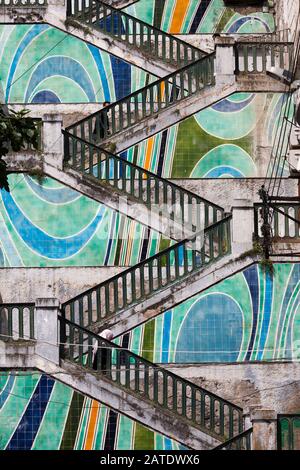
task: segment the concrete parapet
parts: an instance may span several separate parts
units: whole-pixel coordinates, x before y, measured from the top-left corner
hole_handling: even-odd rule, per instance
[[[260,409],[250,409],[250,419],[252,423],[253,430],[252,443],[252,450],[277,450],[277,415],[274,410]]]
[[[35,304],[35,338],[37,342],[35,350],[36,354],[55,364],[59,364],[58,328],[58,318],[60,307],[60,303],[58,299],[52,298],[37,298]]]
[[[232,213],[232,251],[233,255],[237,255],[248,251],[252,249],[253,241],[254,221],[253,202],[249,199],[240,199],[236,198],[238,199],[234,199],[233,204],[231,209]]]

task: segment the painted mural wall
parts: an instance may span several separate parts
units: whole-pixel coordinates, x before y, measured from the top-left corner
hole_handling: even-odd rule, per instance
[[[257,94],[237,93],[152,137],[123,153],[123,157],[157,173],[165,177],[182,178],[251,177],[265,176],[266,157],[262,156],[260,150],[270,146],[284,97],[279,94]],[[75,103],[113,101],[127,95],[156,78],[143,71],[111,55],[47,25],[0,25],[0,78],[6,101],[10,103]]]
[[[149,74],[134,66],[112,55],[46,24],[25,25],[0,25],[0,78],[6,101],[10,103],[75,103],[115,101],[146,85],[150,79]]]
[[[187,119],[178,124],[172,126],[122,153],[123,157],[164,177],[179,178],[218,178],[223,177],[230,178],[265,177],[265,169],[269,159],[271,146],[275,136],[281,110],[286,98],[283,94],[260,93],[256,94],[242,93],[236,93]]]
[[[127,344],[130,350],[154,362],[161,363],[237,362],[287,359],[296,360],[300,359],[300,263],[279,263],[274,265],[274,275],[267,274],[257,263],[221,282],[136,328],[129,333],[115,340],[121,345]]]
[[[24,174],[13,174],[9,176],[10,193],[0,189],[0,267],[10,267],[91,266],[130,266],[160,251],[169,241],[156,232],[77,192],[49,178],[44,178],[41,183],[34,177]]]
[[[141,0],[124,10],[129,13],[167,32],[175,34],[189,34],[223,32],[232,33],[262,33],[274,31],[274,19],[273,14],[259,11],[245,14],[238,13],[231,8],[225,6],[223,0]]]
[[[120,413],[117,413],[104,405],[79,393],[50,377],[30,370],[21,372],[13,371],[8,372],[2,371],[0,375],[0,449],[13,450],[126,450],[178,450],[185,448],[176,442],[143,426]]]

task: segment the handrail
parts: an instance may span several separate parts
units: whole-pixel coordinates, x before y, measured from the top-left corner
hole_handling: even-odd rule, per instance
[[[0,8],[3,7],[7,8],[12,7],[30,8],[37,7],[46,7],[48,4],[47,0],[0,0]]]
[[[35,303],[0,303],[0,340],[2,335],[4,340],[10,338],[12,339],[16,337],[24,339],[34,339],[34,313]]]
[[[185,87],[185,73],[189,74],[189,71],[203,63],[208,62],[211,68],[210,75],[211,80],[210,85],[213,85],[215,80],[213,72],[214,67],[213,63],[215,58],[215,51],[214,53],[209,54],[193,63],[184,66],[174,72],[172,72],[164,77],[157,80],[137,90],[132,93],[97,111],[71,125],[65,128],[69,132],[93,118],[95,118],[102,113],[108,113],[118,106],[121,106],[124,102],[133,101],[140,95],[144,95],[149,91],[154,89],[155,87],[159,90],[162,84],[166,84],[174,86],[182,92],[191,93],[191,83],[188,91]],[[179,74],[180,81],[180,85],[178,86],[174,79]],[[187,79],[191,82],[194,78],[188,75],[187,74]],[[188,97],[182,95],[182,99]],[[163,97],[163,93],[161,93],[161,98]]]
[[[73,18],[86,24],[92,24],[94,28],[104,32],[120,40],[125,40],[129,46],[131,45],[145,51],[156,58],[168,63],[173,63],[179,66],[183,62],[194,61],[205,54],[205,52],[190,44],[170,34],[163,31],[156,27],[106,3],[100,0],[80,0],[67,0],[67,17]],[[159,42],[160,37],[162,41],[161,48]],[[181,56],[181,49],[183,50],[183,60]],[[154,44],[150,41],[154,36]],[[116,19],[117,26],[113,23]]]
[[[249,428],[249,429],[237,435],[218,446],[210,450],[216,451],[215,450],[252,450],[251,439],[253,432],[253,428]]]
[[[88,294],[94,291],[95,288],[104,286],[107,282],[111,282],[117,279],[121,276],[131,272],[133,269],[137,269],[148,263],[156,260],[159,256],[163,256],[168,254],[175,249],[186,243],[192,243],[197,236],[197,233],[191,237],[185,239],[153,255],[138,263],[133,266],[131,266],[120,273],[115,275],[91,288],[84,291],[84,294]],[[204,235],[208,233],[224,223],[228,222],[232,219],[232,215],[230,214],[217,222],[208,227],[203,231]],[[66,306],[71,302],[80,298],[82,294],[80,294],[68,300],[61,305]]]
[[[290,43],[294,42],[290,39],[290,35],[291,31],[289,27],[286,29],[280,30],[276,30],[276,32],[272,33],[253,34],[250,36],[246,34],[244,34],[238,37],[238,42],[243,43],[241,42],[257,43],[255,42],[264,43]]]
[[[291,240],[300,239],[300,203],[290,202],[286,202],[270,202],[270,208],[273,213],[271,219],[272,238],[278,239],[283,239],[290,238]],[[259,229],[260,211],[263,207],[263,203],[254,203],[254,233],[257,238],[262,238],[262,234]],[[276,210],[277,207],[280,210]],[[284,209],[281,211],[280,209]]]
[[[83,326],[92,326],[109,317],[115,316],[120,312],[148,298],[154,293],[182,281],[190,275],[231,252],[230,229],[231,214],[205,229],[203,235],[194,236],[181,241],[121,272],[65,302],[62,306],[62,313],[64,317],[76,322]]]
[[[69,321],[62,317],[58,317],[60,328],[60,357],[65,360],[69,360],[86,368],[93,369],[92,357],[94,345],[98,345],[97,372],[103,375],[108,379],[129,390],[143,396],[147,399],[181,417],[202,429],[220,438],[232,437],[235,432],[241,432],[243,425],[243,412],[241,408],[209,391],[130,351],[124,349],[73,322]],[[198,401],[201,406],[196,406]]]
[[[249,74],[254,73],[266,73],[270,67],[277,67],[289,70],[291,64],[293,59],[293,43],[279,42],[263,42],[243,41],[235,42],[236,68],[236,73],[245,73]]]
[[[115,160],[120,164],[126,164],[127,167],[132,169],[136,171],[140,171],[146,176],[147,174],[148,179],[158,180],[163,182],[167,182],[170,186],[179,191],[183,192],[192,198],[194,198],[201,202],[210,206],[214,208],[214,209],[223,213],[224,209],[220,206],[185,188],[182,187],[171,181],[161,177],[152,172],[124,159],[118,155],[114,154],[103,148],[99,148],[95,143],[91,143],[81,138],[82,137],[75,136],[74,138],[83,144],[89,146]],[[63,135],[66,136],[71,135],[67,130],[62,130]],[[93,164],[90,166],[93,167]]]

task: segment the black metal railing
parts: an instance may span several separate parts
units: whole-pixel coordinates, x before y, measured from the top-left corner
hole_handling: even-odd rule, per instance
[[[300,414],[279,414],[277,421],[277,444],[278,450],[300,450]]]
[[[251,428],[247,430],[230,439],[229,440],[213,449],[211,450],[252,450],[252,440],[253,428]]]
[[[151,57],[179,68],[189,63],[194,62],[205,55],[203,51],[176,37],[165,32],[102,1],[98,0],[67,0],[67,17],[78,21],[110,36],[117,40],[125,42],[127,46],[137,49]]]
[[[128,128],[160,112],[173,106],[186,99],[205,88],[215,84],[214,67],[215,54],[213,53],[162,78],[107,106],[85,118],[66,128],[67,133],[74,137],[79,137],[84,140],[98,145],[106,139],[110,138]],[[76,149],[75,143],[73,147],[69,143],[67,149],[68,155],[73,153]]]
[[[300,240],[300,203],[286,202],[272,202],[270,206],[272,215],[271,222],[272,236],[275,241],[279,241],[282,239]],[[263,237],[261,230],[263,220],[262,215],[263,203],[256,203],[254,206],[254,223],[255,235],[258,239]],[[277,209],[272,209],[273,207]]]
[[[15,7],[23,8],[23,7],[27,8],[42,7],[46,7],[47,5],[47,0],[0,0],[0,8],[3,7],[12,7],[17,8]]]
[[[243,431],[243,413],[241,408],[224,399],[153,363],[98,336],[74,323],[59,316],[60,340],[61,345],[60,354],[62,359],[70,361],[87,369],[95,371],[106,379],[148,401],[166,410],[171,411],[174,415],[212,435],[220,439],[228,439]],[[97,349],[96,361],[94,354]]]
[[[120,312],[150,297],[156,292],[182,281],[193,273],[218,260],[231,252],[230,228],[231,214],[220,221],[212,225],[199,234],[179,242],[151,257],[125,270],[109,279],[65,302],[62,306],[62,313],[63,317],[76,323],[81,326],[90,327],[109,317],[115,316]]]
[[[34,315],[35,303],[5,303],[0,305],[0,339],[4,340],[15,339],[34,339]]]
[[[143,204],[152,211],[153,217],[157,217],[158,213],[168,218],[170,226],[177,223],[181,226],[181,238],[201,230],[218,221],[224,217],[224,210],[219,206],[161,177],[99,147],[63,131],[65,146],[65,164],[86,176],[92,177],[103,185],[109,186],[133,198],[139,203]]]

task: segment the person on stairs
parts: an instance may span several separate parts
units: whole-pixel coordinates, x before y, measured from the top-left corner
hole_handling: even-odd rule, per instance
[[[101,341],[96,341],[93,348],[93,353],[92,360],[93,368],[94,370],[98,370],[100,369],[103,374],[106,375],[107,373],[107,364],[108,350]],[[110,341],[112,340],[114,335],[113,334],[111,330],[107,329],[106,329],[99,333],[100,337]]]
[[[96,119],[94,128],[93,133],[93,139],[96,143],[99,139],[103,139],[109,135],[109,127],[110,129],[108,114],[107,112],[101,112],[99,116],[99,119],[98,123],[99,129],[97,129],[97,119]],[[103,104],[103,109],[110,105],[110,102],[106,101]]]

